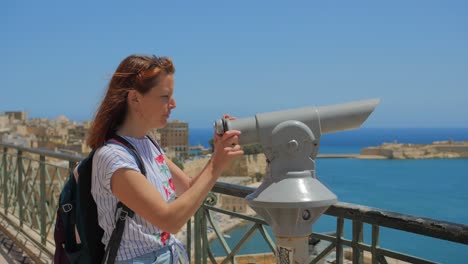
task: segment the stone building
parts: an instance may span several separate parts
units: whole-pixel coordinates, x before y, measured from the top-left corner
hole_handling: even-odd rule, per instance
[[[9,123],[9,119],[7,115],[0,115],[0,130],[2,129],[6,129],[8,127]]]
[[[89,129],[82,125],[78,125],[74,126],[67,128],[68,138],[68,144],[74,144],[78,142],[83,142],[84,138],[85,139]]]
[[[27,120],[27,113],[23,111],[6,111],[5,114],[6,115],[8,116],[10,120],[16,120],[21,121],[23,122]]]
[[[221,208],[235,212],[242,213],[246,213],[247,211],[247,203],[245,199],[240,197],[236,197],[227,195],[222,195],[222,193],[219,197],[219,203]]]
[[[189,132],[188,123],[176,120],[168,122],[164,128],[157,130],[160,134],[160,143],[166,152],[167,155],[173,157],[183,160],[188,157],[189,151],[189,145],[188,138]]]

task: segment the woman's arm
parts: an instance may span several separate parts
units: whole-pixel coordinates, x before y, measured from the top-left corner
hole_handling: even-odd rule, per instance
[[[178,232],[201,205],[209,191],[210,191],[227,164],[233,159],[244,154],[240,147],[237,143],[239,131],[228,131],[222,136],[216,136],[215,141],[215,150],[209,163],[191,186],[173,202],[169,204],[165,201],[157,189],[147,180],[145,176],[136,171],[122,168],[117,170],[111,177],[111,188],[114,195],[137,214],[159,228],[172,233]],[[183,173],[180,169],[176,170],[177,177],[182,177]],[[171,161],[168,166],[175,165]],[[184,184],[183,180],[178,184]]]
[[[187,175],[173,162],[170,159],[166,158],[166,163],[171,173],[174,183],[177,196],[179,196],[183,193],[194,184],[197,180],[209,166],[211,162],[210,158],[202,170],[195,176],[189,176]]]
[[[188,176],[173,162],[169,159],[170,158],[165,157],[165,161],[171,173],[175,189],[177,196],[180,196],[190,187],[192,179]]]
[[[209,190],[211,189],[216,181],[216,177],[205,177],[204,180],[193,186],[172,203],[168,204],[156,188],[148,181],[144,175],[136,171],[128,169],[119,169],[112,175],[111,184],[112,191],[116,197],[136,213],[158,228],[173,233],[177,233],[200,206]]]

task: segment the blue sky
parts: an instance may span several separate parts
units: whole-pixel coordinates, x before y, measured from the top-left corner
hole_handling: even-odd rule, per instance
[[[73,120],[82,121],[91,119],[103,95],[107,83],[119,62],[132,53],[166,55],[173,59],[177,68],[175,95],[178,107],[173,111],[172,118],[189,122],[191,127],[210,127],[213,121],[226,112],[243,118],[258,113],[309,106],[321,106],[379,97],[381,102],[363,127],[468,127],[468,2],[462,1],[159,1],[146,1],[3,1],[0,10],[0,27],[2,38],[0,45],[0,75],[2,82],[0,98],[0,111],[25,110],[32,117],[55,118],[62,114]]]

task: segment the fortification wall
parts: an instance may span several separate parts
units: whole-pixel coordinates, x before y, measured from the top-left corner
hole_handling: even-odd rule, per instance
[[[389,159],[414,159],[437,158],[468,158],[468,142],[456,142],[444,143],[436,142],[432,144],[396,144],[398,143],[390,144],[385,144],[375,147],[369,147],[362,149],[361,154],[363,156],[382,156]]]

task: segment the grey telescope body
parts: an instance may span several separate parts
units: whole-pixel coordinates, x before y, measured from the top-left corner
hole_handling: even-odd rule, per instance
[[[304,236],[310,234],[312,225],[327,208],[337,202],[337,197],[316,178],[315,171],[315,159],[319,148],[320,138],[322,134],[359,128],[372,112],[380,101],[379,99],[366,100],[321,107],[310,107],[258,114],[253,117],[234,120],[218,119],[214,124],[216,133],[221,134],[229,130],[240,130],[239,145],[258,143],[262,144],[268,165],[267,172],[261,185],[251,194],[246,197],[249,205],[271,225],[273,233],[278,236],[291,237]]]
[[[381,99],[366,100],[320,107],[309,107],[272,112],[258,114],[253,117],[231,120],[220,119],[215,122],[215,129],[216,133],[221,134],[229,130],[239,130],[243,133],[239,138],[239,144],[243,145],[245,144],[262,143],[263,139],[269,138],[269,134],[279,123],[289,120],[297,120],[307,125],[314,133],[315,137],[319,136],[322,134],[347,130],[358,128],[365,121],[375,108]]]

